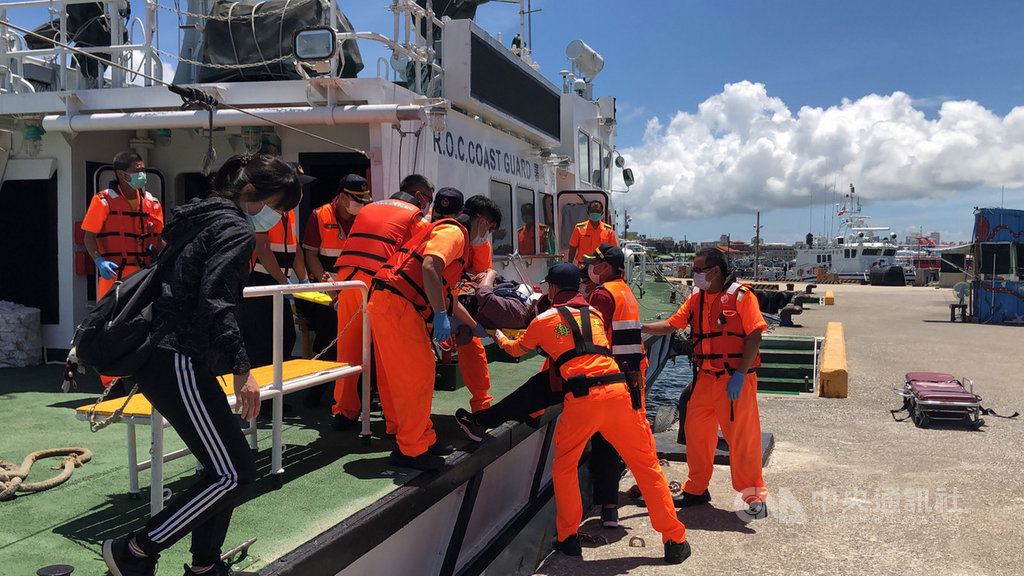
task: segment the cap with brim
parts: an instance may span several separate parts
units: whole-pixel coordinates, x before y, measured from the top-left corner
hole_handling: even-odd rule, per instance
[[[300,164],[296,162],[289,162],[289,164],[295,171],[300,185],[304,185],[316,181],[316,177],[311,176],[306,174],[304,170]]]
[[[354,199],[365,204],[371,202],[372,198],[369,188],[368,182],[361,176],[354,174],[348,174],[342,178],[339,184],[339,192],[344,193],[350,196]]]
[[[549,269],[545,278],[544,282],[563,288],[578,288],[581,280],[581,273],[579,268],[573,264],[563,262],[553,266]]]
[[[602,243],[593,253],[582,256],[582,262],[587,265],[599,262],[605,262],[620,270],[624,268],[624,255],[622,251],[618,246],[608,243]]]
[[[433,199],[433,204],[435,212],[442,214],[449,215],[455,214],[461,211],[464,205],[464,194],[459,190],[452,187],[444,187],[436,192]]]

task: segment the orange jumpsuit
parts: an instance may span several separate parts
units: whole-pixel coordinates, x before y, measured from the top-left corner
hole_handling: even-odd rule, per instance
[[[131,190],[126,193],[119,185],[117,190],[109,189],[98,192],[93,197],[81,226],[82,230],[95,234],[100,255],[119,266],[117,278],[109,280],[102,278],[97,272],[97,302],[105,295],[118,279],[123,279],[153,261],[151,255],[160,249],[159,237],[164,226],[162,209],[158,200],[146,191]],[[100,375],[103,387],[109,387],[115,378]]]
[[[600,220],[595,226],[590,220],[578,223],[574,228],[570,240],[570,246],[577,248],[574,263],[578,264],[582,262],[582,256],[593,253],[602,243],[607,243],[618,246],[614,230],[612,226]]]
[[[433,223],[425,239],[415,238],[405,245],[413,256],[398,252],[374,278],[374,289],[368,307],[372,336],[378,359],[377,369],[386,376],[377,383],[385,415],[397,425],[396,439],[401,453],[409,457],[421,456],[437,440],[430,417],[436,366],[431,337],[426,328],[426,320],[433,315],[430,305],[422,295],[422,257],[433,256],[443,262],[442,275],[446,285],[441,288],[445,299],[450,298],[450,292],[463,272],[468,254],[466,230],[454,220],[445,219]]]
[[[558,540],[564,540],[578,531],[583,512],[578,476],[579,461],[590,437],[599,431],[622,457],[634,475],[647,504],[652,526],[662,534],[663,543],[671,540],[681,544],[686,538],[685,526],[678,520],[666,479],[658,461],[655,443],[644,412],[632,408],[629,394],[615,360],[611,357],[600,314],[579,296],[562,306],[550,309],[537,316],[518,339],[512,340],[499,336],[499,345],[512,356],[520,356],[538,347],[551,358],[565,382],[564,388],[572,389],[572,377],[602,378],[609,383],[591,382],[586,395],[577,396],[575,392],[565,393],[562,414],[555,433],[555,451],[552,471],[557,511],[556,527]],[[574,352],[577,340],[592,347],[579,356]],[[571,327],[564,315],[570,313],[574,323]]]
[[[458,363],[465,385],[471,393],[470,407],[473,413],[489,407],[494,398],[489,394],[490,378],[485,349],[479,338],[473,337],[468,343],[457,348]],[[482,244],[471,246],[472,258],[466,272],[473,274],[483,272],[493,267],[491,258],[492,248],[488,241]]]
[[[759,309],[757,300],[747,287],[734,283],[712,295],[696,289],[676,313],[669,318],[669,323],[680,330],[692,324],[695,341],[694,356],[700,368],[687,407],[685,426],[689,475],[684,487],[685,492],[700,495],[708,488],[713,470],[713,461],[719,426],[729,447],[732,482],[734,489],[741,492],[745,502],[764,501],[767,495],[762,475],[761,431],[756,397],[757,385],[756,373],[751,371],[746,375],[740,398],[734,402],[728,401],[726,384],[743,351],[743,337],[751,332],[764,330],[767,326]]]
[[[346,242],[332,268],[337,268],[337,281],[362,281],[370,288],[373,276],[395,251],[427,227],[418,206],[401,200],[388,199],[374,202],[362,208],[352,224]],[[360,314],[362,305],[360,293],[356,289],[338,292],[337,307],[338,336],[337,347],[337,361],[351,364],[359,364],[362,360],[362,338]],[[357,419],[361,410],[359,387],[360,374],[335,380],[333,414],[341,414],[351,420]],[[395,425],[386,418],[387,433],[395,433]],[[379,369],[376,374],[379,390],[381,381],[385,376]]]

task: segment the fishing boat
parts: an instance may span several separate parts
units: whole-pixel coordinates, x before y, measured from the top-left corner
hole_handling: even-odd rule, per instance
[[[240,3],[205,0],[146,2],[128,14],[123,3],[70,0],[21,0],[0,6],[0,190],[18,204],[0,215],[11,239],[9,266],[34,271],[5,277],[0,298],[38,309],[46,358],[62,363],[76,324],[95,303],[96,275],[79,230],[90,198],[115,177],[110,160],[121,150],[135,150],[146,162],[150,193],[160,200],[166,213],[207,191],[207,173],[236,152],[274,151],[315,177],[298,209],[300,219],[335,196],[339,179],[354,172],[370,180],[374,200],[390,197],[406,174],[421,173],[440,186],[488,196],[500,205],[504,219],[491,238],[497,271],[527,284],[538,283],[551,260],[567,250],[573,224],[584,220],[588,201],[601,199],[610,219],[612,170],[623,168],[614,146],[616,115],[614,96],[597,96],[594,81],[604,59],[579,39],[568,43],[567,69],[553,81],[542,75],[527,45],[507,46],[472,21],[478,1],[435,12],[430,1],[392,0],[393,29],[363,32],[330,1]],[[392,447],[374,423],[372,438],[330,433],[325,412],[285,415],[282,471],[264,449],[257,454],[261,472],[284,473],[273,485],[260,485],[236,512],[228,543],[260,538],[244,564],[265,574],[460,574],[529,572],[544,555],[553,507],[550,466],[555,410],[534,427],[513,423],[493,431],[491,440],[478,446],[462,442],[441,473],[423,473],[391,467],[385,457]],[[90,435],[74,411],[94,399],[96,386],[54,398],[60,367],[48,365],[18,373],[2,436],[25,430],[3,450],[31,452],[38,446],[88,444],[95,457],[56,492],[20,497],[0,508],[0,524],[18,527],[13,539],[3,539],[3,573],[29,574],[48,564],[74,564],[83,573],[100,573],[102,540],[120,536],[162,505],[164,490],[136,500],[147,488],[146,475],[125,468],[136,448],[133,422],[127,440],[118,426]],[[179,491],[194,470],[187,457],[165,462],[160,454],[181,452],[182,444],[169,434],[166,447],[155,449],[150,470],[159,462],[166,491]],[[537,360],[492,363],[492,394],[500,399],[540,367]],[[449,415],[468,401],[465,389],[435,396],[434,422],[446,440],[462,438]],[[8,16],[37,7],[52,7],[49,43]],[[554,232],[554,247],[522,239],[524,205]],[[162,18],[176,18],[185,32],[176,53],[160,48],[158,30]],[[85,43],[74,15],[88,9],[110,37]],[[364,69],[358,46],[379,43],[392,55]],[[183,544],[168,550],[162,562],[178,563],[187,559]],[[161,80],[164,59],[177,60],[173,85]],[[666,296],[662,308],[646,307],[652,317],[675,309]],[[255,435],[264,448],[271,428],[262,422]],[[85,53],[110,57],[110,65],[91,65]],[[41,406],[30,399],[34,393],[46,398]],[[526,254],[523,244],[545,248]]]
[[[863,215],[860,200],[852,183],[844,203],[836,215],[842,218],[837,235],[830,237],[822,236],[797,249],[792,268],[796,278],[805,281],[824,280],[831,275],[840,280],[856,281],[861,283],[898,285],[913,284],[916,279],[916,269],[908,263],[898,264],[896,258],[899,246],[896,240],[896,234],[887,227],[868,226],[869,216]]]

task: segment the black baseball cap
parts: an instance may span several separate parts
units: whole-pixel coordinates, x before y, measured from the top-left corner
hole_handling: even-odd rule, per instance
[[[307,175],[301,165],[297,162],[290,162],[288,163],[296,173],[300,185],[304,185],[316,181],[317,178],[313,176]]]
[[[602,243],[594,253],[582,256],[582,261],[586,264],[592,264],[598,262],[607,262],[615,268],[619,270],[624,270],[624,255],[622,251],[618,246],[608,243]]]
[[[444,187],[437,191],[434,196],[433,200],[434,212],[445,215],[454,215],[461,211],[464,205],[464,194],[459,190],[452,187]]]
[[[367,180],[363,177],[355,174],[348,174],[342,178],[339,184],[339,193],[343,193],[347,194],[356,200],[364,204],[370,203],[372,200]]]
[[[576,265],[569,263],[564,262],[553,265],[549,270],[543,282],[545,282],[563,288],[577,289],[581,281],[581,271]]]

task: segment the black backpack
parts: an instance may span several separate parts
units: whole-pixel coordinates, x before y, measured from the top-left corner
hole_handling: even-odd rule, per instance
[[[75,357],[80,365],[91,366],[104,376],[125,377],[133,375],[149,358],[155,346],[165,335],[152,333],[153,304],[161,294],[160,264],[169,260],[194,238],[203,227],[196,226],[179,242],[165,247],[155,261],[125,278],[116,282],[76,328],[72,341],[70,360]]]

